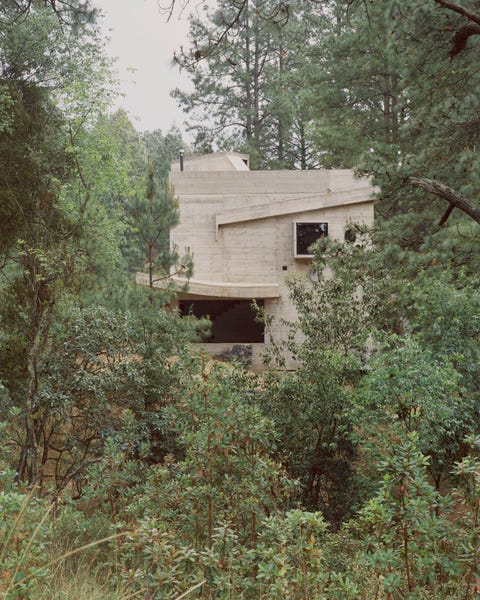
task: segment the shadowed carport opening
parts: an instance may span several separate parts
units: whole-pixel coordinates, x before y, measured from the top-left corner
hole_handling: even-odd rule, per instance
[[[212,335],[203,341],[207,343],[264,343],[264,324],[256,320],[256,313],[250,300],[182,300],[178,302],[181,316],[192,315],[198,318],[207,317],[212,323]],[[256,300],[257,307],[263,308],[264,300]]]

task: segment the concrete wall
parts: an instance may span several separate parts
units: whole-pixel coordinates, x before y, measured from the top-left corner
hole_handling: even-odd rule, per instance
[[[208,155],[187,157],[183,157],[184,170],[188,172],[203,171],[244,171],[249,169],[249,156],[245,154],[229,152],[213,153]],[[172,172],[180,171],[180,158],[172,163],[171,168]]]
[[[194,263],[193,290],[196,280],[212,283],[211,289],[222,289],[225,297],[229,297],[228,284],[278,284],[279,297],[264,300],[266,313],[275,317],[274,336],[280,338],[286,334],[278,319],[295,319],[295,311],[289,299],[285,279],[296,272],[308,275],[310,264],[308,259],[296,259],[294,255],[294,223],[298,221],[328,222],[330,238],[342,240],[350,222],[373,225],[372,187],[367,180],[355,178],[351,170],[285,171],[245,171],[245,155],[220,154],[186,161],[184,172],[174,170],[171,175],[171,181],[179,198],[180,212],[180,224],[171,231],[171,240],[181,253],[187,248],[193,253]],[[259,368],[260,345],[255,345],[255,367]]]
[[[180,172],[172,174],[171,181],[180,200],[180,225],[173,230],[171,238],[181,252],[188,248],[194,253],[195,277],[202,280],[243,281],[270,281],[284,265],[293,264],[293,222],[298,221],[328,221],[329,235],[334,239],[342,239],[348,222],[355,221],[371,224],[373,220],[373,202],[369,199],[372,189],[368,182],[354,178],[351,170],[333,171],[203,172]]]

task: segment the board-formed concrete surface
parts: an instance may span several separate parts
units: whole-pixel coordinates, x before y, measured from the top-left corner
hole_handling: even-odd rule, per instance
[[[219,153],[183,159],[184,170],[180,171],[180,161],[173,163],[170,179],[179,200],[180,222],[170,233],[171,241],[181,253],[188,249],[193,254],[194,274],[188,285],[188,291],[180,293],[180,298],[256,299],[264,301],[265,315],[273,317],[272,335],[278,340],[287,334],[281,320],[295,320],[295,310],[289,299],[286,278],[299,273],[308,277],[311,259],[295,257],[295,223],[328,223],[328,237],[344,241],[345,233],[352,223],[372,226],[374,214],[371,183],[366,179],[356,178],[351,170],[271,171],[249,171],[249,155],[234,153]],[[252,368],[261,369],[261,348],[256,343]],[[137,283],[147,283],[144,274],[138,274]],[[180,290],[185,282],[180,279],[176,282]],[[205,344],[207,351],[213,350],[214,344]],[[288,366],[294,368],[294,363],[289,361]]]

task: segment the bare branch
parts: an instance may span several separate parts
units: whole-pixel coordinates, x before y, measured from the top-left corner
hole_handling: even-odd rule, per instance
[[[441,227],[445,224],[448,219],[454,208],[453,204],[452,206],[451,204],[446,210],[439,222],[439,227]]]
[[[458,30],[454,37],[454,43],[453,47],[449,53],[452,58],[464,50],[466,46],[468,40],[471,36],[480,34],[480,26],[475,23],[469,23]]]
[[[445,200],[450,204],[452,209],[457,208],[469,216],[476,222],[480,224],[480,209],[473,207],[471,201],[457,193],[457,192],[448,186],[433,180],[424,178],[408,177],[409,181],[413,184],[424,189],[429,192]],[[451,212],[447,211],[443,216],[439,224],[443,225]]]
[[[459,4],[455,2],[448,0],[434,0],[437,4],[452,11],[465,17],[469,20],[479,25],[480,25],[480,14],[473,12]]]

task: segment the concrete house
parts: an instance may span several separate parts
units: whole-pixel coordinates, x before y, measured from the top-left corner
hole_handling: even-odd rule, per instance
[[[341,241],[349,236],[349,223],[373,224],[372,186],[368,180],[355,178],[351,170],[273,171],[250,171],[248,155],[236,153],[217,153],[174,162],[172,166],[171,182],[179,199],[180,224],[171,231],[171,241],[181,253],[187,247],[193,253],[194,273],[188,284],[188,292],[180,292],[178,301],[180,312],[199,316],[208,315],[212,322],[212,336],[204,342],[208,353],[218,356],[226,355],[233,350],[251,356],[252,368],[261,369],[261,358],[266,342],[262,325],[256,321],[252,306],[252,299],[265,309],[266,314],[274,317],[273,335],[278,338],[286,334],[279,322],[280,318],[295,319],[295,311],[288,297],[286,278],[294,273],[309,273],[311,258],[309,247],[319,237],[327,235]],[[179,287],[186,282],[178,280]],[[141,273],[138,282],[143,284]]]

